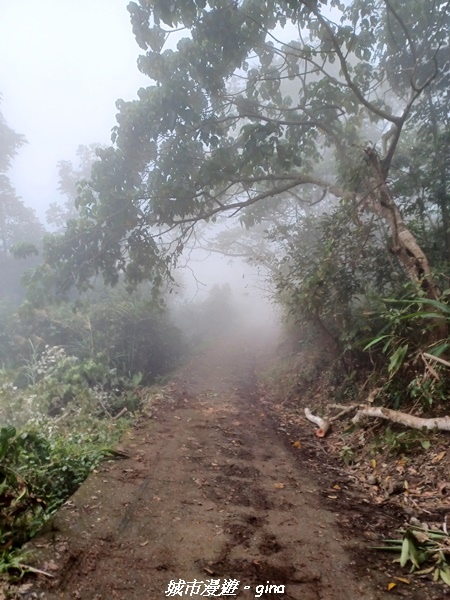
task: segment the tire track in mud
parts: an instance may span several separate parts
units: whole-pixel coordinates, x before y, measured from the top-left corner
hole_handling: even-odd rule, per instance
[[[258,403],[251,354],[240,343],[230,342],[209,351],[184,368],[171,388],[171,395],[154,408],[152,418],[142,419],[121,444],[132,458],[107,463],[84,484],[55,518],[51,529],[33,544],[37,551],[36,566],[48,571],[49,565],[58,567],[54,583],[39,580],[33,590],[47,599],[109,600],[114,598],[149,600],[165,599],[170,581],[202,582],[238,580],[240,585],[232,596],[243,600],[256,597],[298,600],[327,600],[380,599],[389,597],[368,578],[356,573],[333,514],[322,507],[316,484],[296,456],[287,448]],[[200,594],[178,593],[176,597],[203,598]],[[277,585],[277,591],[264,592],[268,585]]]

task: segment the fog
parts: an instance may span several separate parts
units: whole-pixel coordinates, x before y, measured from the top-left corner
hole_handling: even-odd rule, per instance
[[[137,97],[138,88],[151,84],[150,80],[139,72],[135,62],[141,51],[135,41],[126,8],[129,0],[79,0],[75,4],[56,0],[25,0],[19,3],[14,0],[3,0],[0,7],[0,92],[3,96],[0,108],[8,125],[26,137],[27,143],[20,150],[9,173],[11,181],[26,205],[32,207],[47,228],[46,211],[50,203],[64,201],[58,190],[57,162],[63,160],[76,162],[76,151],[80,144],[109,144],[111,130],[115,123],[115,101],[119,98],[130,100]],[[202,302],[215,285],[229,284],[233,291],[233,300],[247,320],[267,319],[272,312],[264,273],[240,259],[231,259],[212,252],[198,250],[182,257],[177,276],[182,285],[174,292],[185,302]]]
[[[215,288],[222,287],[230,291],[230,302],[235,315],[234,324],[239,327],[246,326],[253,327],[263,323],[266,328],[277,327],[279,316],[271,297],[273,293],[265,271],[260,267],[253,266],[241,258],[230,258],[220,254],[203,250],[197,250],[189,253],[189,257],[181,261],[181,267],[176,273],[179,277],[180,287],[174,289],[181,303],[200,303],[206,300]]]
[[[26,205],[34,208],[42,222],[49,203],[58,199],[57,162],[61,160],[74,160],[78,145],[95,143],[108,144],[116,113],[115,102],[119,97],[128,100],[135,98],[138,88],[148,84],[148,79],[139,72],[136,66],[139,49],[132,34],[126,0],[78,0],[74,2],[62,2],[58,0],[2,0],[0,5],[0,92],[3,97],[0,109],[9,126],[26,137],[28,144],[20,149],[9,176]]]

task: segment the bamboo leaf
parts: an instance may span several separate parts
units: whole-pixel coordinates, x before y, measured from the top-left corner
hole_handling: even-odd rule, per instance
[[[419,312],[410,313],[406,315],[401,316],[398,320],[402,321],[419,317],[426,319],[446,319],[446,317],[440,313],[430,312],[423,312],[419,311]]]
[[[417,302],[420,304],[431,306],[437,309],[442,313],[444,313],[448,315],[450,315],[450,306],[449,306],[445,303],[438,300],[428,299],[419,299]]]
[[[409,557],[410,546],[408,537],[405,536],[402,543],[402,549],[400,559],[400,565],[403,567],[407,564]]]
[[[365,351],[367,350],[381,341],[386,338],[391,337],[390,335],[383,335],[374,339],[366,345],[363,349]]]
[[[410,559],[414,567],[418,569],[420,568],[420,560],[418,550],[415,543],[414,539],[409,539],[410,545],[409,543],[410,553]]]
[[[415,575],[422,575],[429,574],[434,571],[435,567],[436,566],[432,566],[427,568],[426,568],[415,572]]]
[[[392,376],[399,370],[403,363],[409,347],[410,345],[406,344],[400,347],[391,355],[390,363],[388,369]]]
[[[434,356],[438,357],[443,353],[450,348],[450,344],[447,342],[445,342],[433,348],[428,350],[428,353]]]

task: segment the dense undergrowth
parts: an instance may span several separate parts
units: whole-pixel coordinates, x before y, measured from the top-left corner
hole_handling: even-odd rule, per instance
[[[431,295],[426,279],[419,285],[413,284],[402,269],[390,262],[381,243],[383,233],[371,223],[353,224],[344,206],[327,213],[299,220],[288,228],[289,236],[286,242],[286,228],[273,228],[270,238],[284,250],[272,259],[277,299],[285,309],[286,347],[291,357],[300,356],[315,364],[311,369],[300,369],[298,379],[312,378],[326,369],[335,389],[334,401],[349,400],[363,402],[376,389],[376,403],[389,408],[411,410],[436,415],[445,409],[450,387],[450,273],[448,263],[439,263],[440,270],[432,275],[439,285],[439,294]],[[434,248],[431,230],[424,233],[424,243]],[[434,231],[435,240],[441,240],[444,232],[438,226]],[[368,239],[373,239],[373,247],[363,246]]]
[[[120,287],[108,294],[103,288],[84,296],[78,303],[63,303],[38,308],[26,302],[17,310],[4,302],[0,320],[1,351],[0,356],[3,367],[0,372],[0,548],[1,554],[0,571],[17,566],[17,549],[38,531],[57,509],[78,487],[103,458],[114,454],[114,446],[142,403],[142,386],[151,384],[176,366],[184,351],[181,332],[171,324],[166,313],[145,297],[145,290],[130,296]]]
[[[85,294],[76,301],[36,307],[26,301],[17,309],[4,302],[0,314],[0,357],[2,364],[0,371],[0,571],[21,572],[21,545],[34,536],[104,458],[116,456],[115,447],[120,437],[147,401],[150,387],[169,375],[193,349],[209,342],[233,322],[230,289],[218,286],[212,289],[210,296],[194,304],[173,301],[170,310],[152,297],[151,288],[144,286],[130,294],[120,285],[112,290],[101,288]]]
[[[429,299],[424,292],[406,285],[397,299],[371,296],[370,300],[361,295],[357,304],[349,294],[345,308],[334,302],[333,313],[316,304],[317,316],[321,321],[321,328],[313,320],[308,323],[305,308],[299,303],[300,294],[291,293],[287,304],[291,308],[285,319],[287,327],[277,363],[266,375],[263,385],[279,405],[303,418],[303,408],[308,407],[316,414],[328,417],[349,406],[378,406],[426,418],[448,415],[448,399],[450,391],[450,307],[449,302],[450,290],[443,290],[439,299]],[[364,436],[364,444],[360,444],[358,435],[348,435],[343,447],[342,460],[347,463],[362,459],[368,453],[386,455],[409,455],[429,449],[436,441],[436,432],[412,429],[384,421],[373,423],[370,429],[372,435]],[[350,421],[350,412],[339,429],[352,434],[355,430]],[[336,318],[339,310],[347,311],[350,319],[337,327]],[[365,316],[364,320],[359,317],[363,311]]]
[[[55,511],[75,490],[104,457],[114,453],[114,447],[129,422],[128,418],[114,419],[110,417],[120,406],[134,409],[137,405],[137,391],[131,382],[121,382],[119,391],[116,374],[103,368],[103,377],[92,383],[93,362],[83,365],[76,357],[68,356],[62,347],[46,347],[34,364],[26,366],[30,383],[19,387],[16,382],[17,372],[13,370],[3,371],[0,375],[1,402],[0,407],[0,484],[0,545],[1,549],[0,572],[15,566],[15,550],[36,533]],[[96,369],[100,372],[101,365],[97,364]]]

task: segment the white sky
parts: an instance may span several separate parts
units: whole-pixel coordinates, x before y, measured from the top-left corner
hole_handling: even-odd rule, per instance
[[[43,220],[46,208],[51,201],[58,199],[56,163],[60,160],[74,160],[78,144],[110,143],[110,130],[115,124],[115,101],[119,98],[126,100],[134,99],[139,88],[152,83],[137,70],[136,59],[142,51],[135,42],[126,8],[129,0],[0,0],[0,88],[3,98],[0,109],[8,125],[26,137],[28,143],[20,150],[10,174],[17,191],[27,205],[36,209],[39,217]]]

